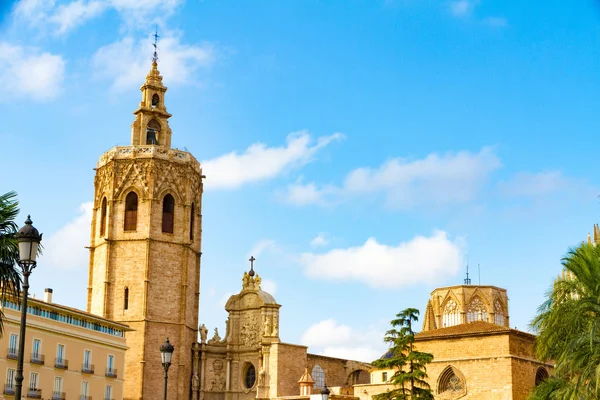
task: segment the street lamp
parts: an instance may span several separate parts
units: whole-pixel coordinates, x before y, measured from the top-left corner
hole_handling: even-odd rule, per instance
[[[43,235],[33,226],[29,214],[24,225],[18,232],[16,236],[18,243],[19,255],[19,259],[18,263],[22,270],[23,280],[22,290],[23,292],[21,306],[21,320],[19,340],[18,361],[15,382],[16,380],[15,397],[16,400],[21,400],[22,384],[24,379],[23,374],[24,348],[25,340],[27,308],[27,304],[29,284],[29,276],[36,265],[36,258],[41,240]]]
[[[323,388],[321,391],[321,400],[329,400],[330,391],[325,384]]]
[[[165,343],[161,345],[160,350],[161,354],[162,364],[164,368],[164,400],[167,400],[167,392],[168,374],[168,370],[171,364],[172,356],[173,351],[174,353],[174,346],[170,342],[168,338],[167,338]]]

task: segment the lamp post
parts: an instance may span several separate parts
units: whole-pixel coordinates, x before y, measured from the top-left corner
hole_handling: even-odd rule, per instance
[[[27,305],[29,282],[29,276],[36,265],[36,258],[39,246],[42,236],[32,224],[30,216],[28,216],[23,227],[18,232],[16,236],[18,243],[19,255],[19,259],[18,263],[22,270],[23,277],[21,311],[21,321],[19,339],[19,344],[16,377],[15,399],[20,400],[22,390],[24,353],[26,327]]]
[[[164,400],[167,400],[167,392],[168,374],[168,370],[171,364],[172,356],[173,351],[174,353],[174,346],[170,342],[168,338],[167,338],[164,344],[161,345],[160,350],[161,354],[162,364],[164,368]]]
[[[330,391],[325,384],[322,390],[321,391],[321,400],[329,400]]]

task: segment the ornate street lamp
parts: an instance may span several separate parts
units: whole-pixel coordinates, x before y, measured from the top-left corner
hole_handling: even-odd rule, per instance
[[[164,400],[167,400],[167,392],[168,374],[168,370],[171,364],[172,356],[173,351],[174,353],[174,346],[170,342],[167,337],[166,341],[160,348],[162,363],[164,370]]]
[[[29,276],[37,264],[36,259],[40,242],[43,237],[33,225],[29,214],[24,225],[18,232],[16,236],[18,242],[19,254],[19,259],[18,263],[22,270],[23,277],[21,311],[21,320],[19,340],[18,359],[15,381],[16,381],[15,396],[15,400],[20,400],[22,390],[24,353],[26,325],[27,308],[27,304],[29,284]]]
[[[330,391],[325,384],[324,387],[321,391],[321,400],[329,400]]]

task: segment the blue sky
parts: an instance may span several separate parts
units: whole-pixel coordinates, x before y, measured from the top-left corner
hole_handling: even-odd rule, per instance
[[[481,265],[481,283],[507,288],[512,326],[525,331],[552,280],[560,271],[560,257],[584,238],[598,220],[597,136],[600,81],[600,7],[597,2],[456,0],[285,1],[111,0],[22,0],[3,4],[0,46],[1,105],[4,115],[0,130],[2,147],[0,191],[17,190],[21,204],[20,224],[28,212],[44,236],[46,252],[32,278],[33,292],[40,297],[45,286],[55,288],[55,301],[85,309],[90,205],[93,194],[93,169],[100,155],[114,145],[128,145],[133,113],[140,100],[139,88],[150,66],[151,35],[157,25],[161,36],[159,68],[169,89],[165,103],[172,116],[173,146],[191,151],[202,163],[207,176],[203,206],[203,246],[200,322],[224,329],[226,298],[241,289],[241,278],[251,254],[266,287],[282,305],[280,335],[285,342],[308,344],[313,352],[370,361],[386,349],[381,339],[393,314],[409,306],[423,310],[432,288],[462,283],[468,258],[477,283],[477,265]]]

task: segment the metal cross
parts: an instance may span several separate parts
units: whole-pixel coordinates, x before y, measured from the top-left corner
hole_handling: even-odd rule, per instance
[[[156,29],[154,36],[153,34],[154,39],[153,48],[154,46],[154,51],[152,59],[152,60],[155,64],[158,60],[157,49],[157,45],[159,37],[158,33],[157,32],[157,26]]]
[[[256,260],[254,256],[251,256],[249,260],[251,263],[251,269],[253,269],[253,264],[255,260]]]

